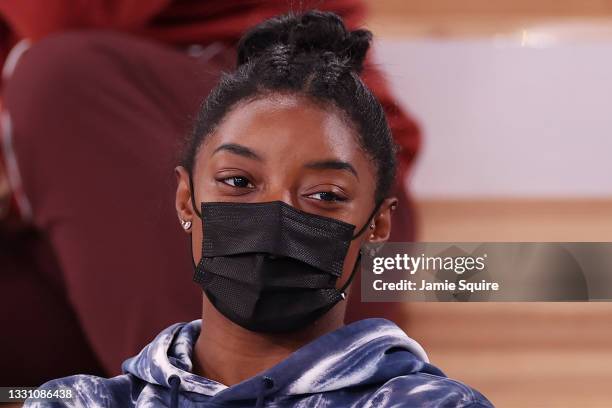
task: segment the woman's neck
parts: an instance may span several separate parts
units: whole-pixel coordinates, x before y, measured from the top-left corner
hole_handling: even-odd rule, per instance
[[[249,331],[233,323],[220,314],[205,298],[204,303],[204,309],[201,332],[195,346],[193,361],[193,373],[229,386],[239,383],[256,375],[277,364],[301,347],[326,333],[336,330],[343,325],[344,305],[340,303],[315,323],[303,330],[291,333],[273,334],[263,334]]]

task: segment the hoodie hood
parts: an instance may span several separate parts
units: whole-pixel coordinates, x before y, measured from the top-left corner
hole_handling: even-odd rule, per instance
[[[136,356],[125,361],[122,370],[152,384],[171,387],[170,377],[177,376],[180,380],[180,390],[216,397],[219,401],[241,400],[259,398],[264,388],[267,395],[278,394],[290,396],[320,393],[373,384],[382,384],[393,378],[425,370],[437,375],[443,374],[428,363],[428,358],[423,348],[414,340],[410,338],[395,324],[385,319],[367,319],[353,323],[320,337],[299,349],[277,365],[241,383],[230,387],[191,373],[193,348],[201,330],[201,320],[173,325],[162,332]]]
[[[374,408],[409,406],[433,408],[449,407],[490,408],[492,404],[477,391],[457,381],[446,378],[441,371],[429,363],[423,348],[393,323],[384,319],[367,319],[353,323],[320,337],[291,354],[277,365],[242,382],[230,387],[192,373],[192,359],[194,347],[201,330],[201,320],[176,324],[163,331],[136,356],[125,361],[122,367],[125,374],[107,379],[94,376],[80,375],[49,381],[38,389],[50,391],[65,388],[73,389],[74,397],[69,403],[52,406],[94,408],[135,407],[139,408],[150,407],[191,408],[195,406],[221,408],[265,407],[288,408],[327,407]],[[28,400],[24,406],[28,408],[41,408],[49,406],[43,401]]]

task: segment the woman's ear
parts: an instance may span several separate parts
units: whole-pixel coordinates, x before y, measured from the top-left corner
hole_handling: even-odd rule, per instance
[[[381,205],[372,222],[373,227],[368,238],[368,242],[384,242],[388,240],[390,236],[392,224],[391,218],[391,212],[396,209],[398,201],[396,197],[391,197],[384,200]]]
[[[180,224],[186,233],[191,233],[191,226],[193,225],[195,214],[192,206],[190,185],[189,178],[189,174],[185,168],[181,166],[175,167],[175,173],[177,180],[177,187],[175,201],[175,205]]]

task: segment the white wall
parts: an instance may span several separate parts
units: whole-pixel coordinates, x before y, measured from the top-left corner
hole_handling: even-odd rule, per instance
[[[380,40],[375,47],[377,59],[383,66],[398,98],[421,124],[424,132],[424,145],[411,182],[416,195],[421,198],[504,197],[612,197],[612,41],[586,41],[540,47],[521,47],[519,42],[488,40],[452,40],[419,39],[415,40]]]

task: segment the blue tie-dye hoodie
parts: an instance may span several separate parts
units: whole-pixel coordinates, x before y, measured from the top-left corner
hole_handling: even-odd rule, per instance
[[[366,319],[345,326],[325,335],[302,347],[278,364],[256,376],[230,387],[191,373],[193,348],[201,330],[201,321],[175,324],[162,332],[136,356],[125,361],[122,366],[124,374],[108,379],[85,375],[78,375],[51,381],[43,385],[41,389],[53,390],[59,388],[72,389],[76,397],[64,402],[43,402],[27,401],[25,407],[207,407],[319,407],[492,407],[491,403],[480,393],[461,383],[447,378],[440,370],[428,363],[428,358],[423,348],[393,323],[384,319]]]

